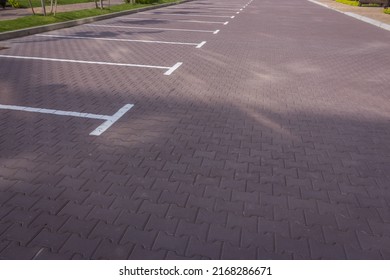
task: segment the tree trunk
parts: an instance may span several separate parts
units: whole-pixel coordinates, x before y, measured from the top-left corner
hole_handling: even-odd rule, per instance
[[[33,15],[35,15],[35,12],[31,2],[31,0],[28,0],[30,6],[32,11]]]
[[[46,17],[46,13],[45,0],[41,0],[42,9],[44,17],[45,15]]]

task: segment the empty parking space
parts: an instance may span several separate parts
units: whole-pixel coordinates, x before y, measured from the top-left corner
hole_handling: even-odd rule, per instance
[[[31,65],[32,75],[42,75],[44,70],[50,68],[60,72],[61,78],[66,79],[79,70],[74,69],[90,69],[98,72],[111,73],[118,68],[120,73],[127,75],[149,71],[155,75],[171,76],[184,67],[183,62],[191,49],[201,49],[234,18],[233,13],[241,6],[229,7],[220,7],[216,4],[212,7],[194,6],[195,2],[178,6],[170,7],[102,21],[99,22],[7,41],[7,48],[1,51],[0,58],[2,65],[11,64]],[[103,127],[114,124],[111,115],[107,114],[96,115],[89,104],[87,109],[90,113],[85,113],[83,107],[70,108],[64,109],[48,98],[47,102],[41,102],[35,105],[32,101],[2,104],[0,109],[41,113],[46,113],[48,118],[52,115],[64,115],[85,118],[106,119]],[[33,92],[39,100],[45,100],[46,91],[40,92]],[[76,91],[69,95],[69,99],[78,98],[80,93]],[[65,68],[68,72],[58,71]],[[39,71],[33,70],[38,67]],[[75,79],[76,84],[80,82]]]

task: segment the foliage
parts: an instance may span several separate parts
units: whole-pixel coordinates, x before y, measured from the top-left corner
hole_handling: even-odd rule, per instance
[[[359,6],[359,1],[357,0],[334,0],[337,2],[348,5],[353,6]],[[374,7],[380,7],[380,5],[376,4],[364,4],[361,6]]]
[[[21,8],[21,4],[16,0],[8,0],[9,4],[14,8]]]

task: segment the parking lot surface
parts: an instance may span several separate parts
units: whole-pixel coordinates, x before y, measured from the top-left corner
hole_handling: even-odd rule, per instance
[[[390,76],[389,32],[303,0],[196,0],[187,3],[79,26],[1,42],[0,59],[0,259],[390,259],[390,93],[387,81]]]

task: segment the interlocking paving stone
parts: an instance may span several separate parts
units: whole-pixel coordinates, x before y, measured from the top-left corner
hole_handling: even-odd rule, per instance
[[[300,2],[263,0],[253,2],[216,34],[189,32],[130,30],[83,25],[47,33],[71,36],[87,36],[122,39],[191,42],[208,41],[200,50],[190,46],[101,41],[91,45],[89,40],[31,36],[1,42],[9,47],[0,51],[0,55],[30,56],[171,66],[180,61],[184,64],[169,77],[161,69],[152,69],[15,59],[0,57],[0,75],[2,79],[0,104],[112,115],[125,104],[136,105],[99,137],[88,135],[102,123],[98,120],[7,110],[1,110],[0,123],[0,259],[390,259],[390,205],[389,92],[385,82],[390,75],[388,57],[383,55],[388,49],[389,33],[305,1]],[[130,21],[120,17],[99,22],[103,24],[191,29],[208,28],[213,31],[216,25],[191,22]],[[201,13],[205,3],[216,7],[228,4],[245,5],[245,0],[197,0],[190,3]],[[169,20],[173,16],[158,15]]]

